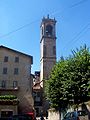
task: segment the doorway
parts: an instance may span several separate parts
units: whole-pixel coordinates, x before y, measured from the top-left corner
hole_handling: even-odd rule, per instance
[[[1,117],[9,117],[13,115],[13,111],[9,110],[11,111],[1,111]]]

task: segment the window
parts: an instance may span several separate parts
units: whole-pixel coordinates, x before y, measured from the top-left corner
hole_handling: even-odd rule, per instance
[[[53,46],[53,55],[56,55],[56,48],[57,47]]]
[[[14,74],[17,75],[18,73],[18,68],[14,68]]]
[[[4,62],[8,62],[8,56],[5,56],[4,58]]]
[[[15,57],[15,62],[19,62],[19,57]]]
[[[3,68],[3,74],[7,74],[7,68],[5,68],[7,67]]]
[[[47,52],[46,45],[43,45],[43,55],[46,57]]]
[[[42,36],[44,33],[43,29],[44,29],[42,26]]]
[[[18,82],[17,81],[13,81],[13,88],[17,88],[18,86]]]
[[[46,28],[46,35],[50,35],[51,36],[53,31],[53,27],[51,25],[47,25]]]
[[[6,88],[6,81],[4,79],[1,84],[2,89],[3,88]]]

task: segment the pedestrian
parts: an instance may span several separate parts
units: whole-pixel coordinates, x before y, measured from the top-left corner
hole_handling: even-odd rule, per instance
[[[44,120],[44,117],[42,116],[41,115],[40,120]]]
[[[78,117],[78,113],[74,107],[74,116],[72,116],[76,118],[74,119],[76,120],[80,119]]]
[[[48,111],[46,111],[46,119],[48,119]]]
[[[41,110],[40,120],[44,120],[43,113]]]
[[[90,110],[89,106],[85,106],[87,105],[83,103],[82,106],[82,110],[86,111],[88,114],[88,120],[90,120]]]

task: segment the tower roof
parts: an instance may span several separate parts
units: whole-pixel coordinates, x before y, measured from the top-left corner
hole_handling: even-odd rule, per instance
[[[43,17],[41,24],[44,23],[48,22],[52,22],[56,23],[56,21],[54,17],[53,19],[49,17],[49,13],[47,16],[48,17]]]

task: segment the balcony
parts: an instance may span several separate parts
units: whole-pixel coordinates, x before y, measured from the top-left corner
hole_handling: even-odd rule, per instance
[[[10,86],[4,87],[0,86],[0,91],[18,91],[19,89],[18,85],[17,87]]]
[[[19,101],[17,97],[13,95],[0,95],[0,105],[18,105]]]

